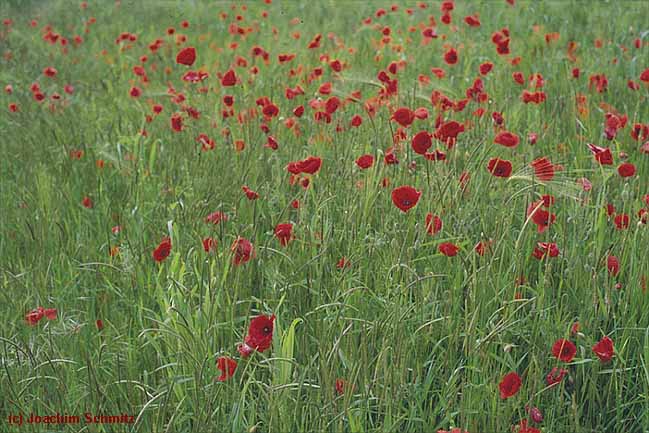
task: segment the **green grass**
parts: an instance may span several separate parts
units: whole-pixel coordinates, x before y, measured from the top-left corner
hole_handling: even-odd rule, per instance
[[[637,213],[649,188],[649,158],[628,133],[635,122],[649,123],[648,86],[632,92],[626,85],[649,66],[649,10],[643,2],[517,2],[513,8],[504,1],[458,2],[452,15],[457,32],[440,23],[439,2],[407,16],[403,9],[378,19],[373,13],[387,2],[246,2],[247,12],[223,2],[93,2],[83,11],[76,0],[46,2],[2,2],[0,16],[14,20],[11,32],[0,30],[0,85],[13,84],[14,93],[0,95],[0,223],[0,431],[181,432],[432,432],[457,426],[472,433],[507,432],[527,415],[526,406],[538,406],[543,413],[542,432],[649,432],[649,294],[641,286],[642,277],[649,279],[649,227],[638,223]],[[463,112],[445,112],[446,118],[471,123],[443,162],[427,162],[404,141],[397,166],[382,163],[397,127],[385,106],[370,120],[360,102],[342,106],[329,124],[317,123],[307,103],[328,80],[341,100],[360,89],[363,101],[377,94],[377,73],[399,58],[407,62],[390,106],[427,107],[431,116],[410,129],[433,131],[438,112],[429,101],[435,88],[457,101],[478,76],[478,64],[488,60],[496,66],[483,80],[488,103],[471,102]],[[235,95],[237,111],[253,108],[258,97],[269,96],[286,119],[297,104],[307,106],[296,136],[277,118],[268,123],[280,149],[267,150],[260,117],[245,124],[220,117],[223,94]],[[134,425],[91,425],[13,426],[6,421],[10,414],[56,414],[131,414],[138,419]],[[164,32],[174,26],[197,50],[197,64],[209,72],[207,95],[179,79],[188,68],[174,63],[178,48]],[[252,316],[276,314],[273,348],[243,360],[237,352]],[[215,72],[225,72],[239,55],[251,61],[250,49],[260,44],[271,56],[251,85],[247,68],[235,68],[243,84],[223,89]],[[542,73],[548,100],[541,105],[523,104],[511,73]],[[554,194],[556,222],[540,235],[526,216],[527,206],[542,194]],[[168,117],[179,109],[166,94],[168,82],[188,97],[185,102],[202,112],[199,120],[186,119],[183,133],[172,132]],[[318,155],[324,162],[307,189],[289,185],[287,163]],[[405,215],[391,203],[391,190],[409,184],[423,192],[418,205]],[[495,145],[491,111],[502,111],[506,128],[522,137],[515,150]],[[628,125],[610,142],[603,138],[604,102],[628,116]],[[549,183],[534,178],[528,163],[544,155],[565,168]],[[230,245],[239,235],[252,241],[257,256],[244,266],[233,266]],[[522,56],[516,67],[497,54],[490,35],[506,26],[511,32],[512,57]],[[48,96],[59,91],[67,105],[55,112],[33,100],[29,87],[35,81]],[[522,375],[523,386],[515,397],[501,401],[497,384],[510,370]],[[570,338],[578,349],[569,366],[552,357],[551,346],[558,338]],[[512,160],[515,175],[505,180],[491,176],[484,167],[492,156]],[[407,31],[435,14],[439,39],[420,47],[420,31]],[[615,341],[615,358],[602,365],[590,348],[606,334]],[[68,54],[42,40],[41,29],[46,23],[71,40]],[[40,306],[58,309],[58,319],[27,326],[24,314]],[[226,355],[238,360],[234,378],[217,383],[216,358]],[[535,260],[531,252],[539,241],[556,242],[561,252],[558,258]],[[599,167],[585,143],[612,148],[616,164]],[[277,223],[293,222],[295,239],[284,249],[272,233]],[[608,202],[632,218],[628,230],[617,230],[605,211]],[[308,85],[287,73],[301,63],[305,75],[323,65],[324,77]],[[377,49],[381,31],[361,23],[367,17],[392,28],[392,44]],[[236,13],[257,30],[244,38],[227,33]],[[159,265],[151,253],[164,236],[172,236],[172,254]],[[635,177],[623,179],[616,172],[623,151],[638,169]],[[425,232],[426,213],[441,215],[444,229],[433,237]],[[570,372],[557,387],[548,388],[544,377],[556,365]],[[588,77],[601,72],[609,78],[608,92],[588,90]],[[337,77],[318,56],[325,53],[350,65]],[[121,52],[114,40],[126,30],[139,36],[132,48]],[[447,76],[421,88],[416,77],[444,67]],[[145,53],[149,84],[143,85],[131,70]],[[456,66],[443,63],[444,43],[460,48]],[[365,152],[375,155],[374,167],[361,172],[353,161]],[[615,279],[607,274],[607,255],[619,256],[622,271]],[[204,132],[217,142],[214,150],[202,153],[195,137]],[[227,223],[207,225],[203,218],[217,209],[229,215]],[[437,252],[441,242],[453,242],[462,248],[455,258]],[[481,258],[472,250],[477,241],[493,239],[492,251]],[[306,94],[288,102],[283,90],[301,83]],[[148,124],[149,101],[164,104],[164,111]],[[590,114],[579,116],[574,97],[585,94]],[[201,238],[217,238],[217,253],[203,252]],[[478,12],[482,27],[468,28],[462,17]],[[317,32],[323,35],[321,49],[309,51],[305,46]],[[576,65],[565,57],[570,40],[578,42]],[[241,190],[243,184],[260,193],[260,200],[248,201]],[[296,53],[296,60],[282,66],[276,61],[279,53]],[[147,46],[158,37],[168,42],[154,55]],[[472,173],[466,192],[457,181],[463,170]],[[575,181],[587,176],[594,188],[584,193]],[[335,380],[349,381],[348,392],[337,396]],[[546,45],[544,34],[559,31],[560,40]],[[360,128],[347,127],[354,114],[364,117]],[[47,65],[59,70],[55,79],[41,75]],[[128,97],[132,84],[144,90],[139,99]],[[85,35],[82,28],[91,15],[98,20]],[[526,143],[529,131],[540,135],[536,146]],[[344,255],[352,265],[342,270],[335,266]],[[582,334],[573,337],[569,329],[578,320]],[[82,160],[71,159],[70,150],[84,150]],[[245,140],[245,150],[235,152],[234,140]],[[87,210],[80,202],[90,196],[95,206]],[[76,87],[73,96],[62,92],[68,82]],[[71,43],[76,33],[85,40],[78,48]],[[481,119],[472,114],[479,106],[488,111]],[[21,107],[17,114],[6,109],[13,101]],[[580,79],[572,79],[573,66],[582,70]],[[99,318],[106,325],[100,333],[94,324]],[[342,46],[327,38],[332,31]]]

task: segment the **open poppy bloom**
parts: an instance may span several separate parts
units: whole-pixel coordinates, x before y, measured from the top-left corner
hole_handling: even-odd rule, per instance
[[[498,177],[507,178],[511,176],[512,170],[512,165],[510,161],[504,160],[497,158],[493,158],[489,160],[487,167],[488,171],[494,176]]]
[[[415,119],[415,115],[413,111],[408,108],[403,107],[396,110],[393,114],[391,118],[393,120],[403,127],[407,127],[411,125]]]
[[[609,336],[604,336],[601,340],[592,347],[593,352],[595,353],[602,363],[607,363],[613,358],[614,354],[614,349],[613,340],[608,337]]]
[[[355,162],[358,167],[362,170],[368,169],[369,168],[373,165],[374,161],[374,157],[373,156],[369,154],[365,154],[365,155],[360,156]]]
[[[530,204],[527,209],[527,216],[537,227],[538,233],[543,233],[550,225],[554,223],[556,219],[556,215],[547,210],[554,202],[554,197],[547,195],[541,200],[535,201]]]
[[[515,372],[510,372],[504,376],[499,384],[499,388],[500,394],[501,399],[506,399],[515,396],[518,392],[522,384],[522,381],[519,375]]]
[[[238,350],[243,357],[248,357],[252,352],[256,351],[263,352],[269,348],[272,344],[273,333],[274,327],[275,315],[270,316],[260,315],[251,320],[247,336],[245,338],[243,343],[239,345]]]
[[[155,249],[153,252],[153,257],[156,262],[161,262],[165,260],[169,256],[172,246],[170,237],[165,237]]]
[[[515,134],[507,131],[503,131],[498,133],[494,139],[494,143],[500,144],[506,147],[516,147],[519,143],[519,137]]]
[[[553,179],[555,172],[555,166],[551,163],[549,159],[545,157],[535,159],[530,165],[533,167],[535,174],[536,178],[542,181],[549,181]]]
[[[425,131],[421,131],[414,136],[411,143],[413,151],[418,154],[422,155],[426,153],[428,149],[432,146],[432,142],[431,137],[429,133]]]
[[[194,47],[187,47],[178,52],[176,58],[176,62],[183,65],[187,66],[191,66],[194,64],[196,57],[196,51]]]
[[[225,381],[233,376],[237,367],[237,363],[234,359],[227,357],[219,357],[217,360],[217,368],[221,371],[221,375],[215,380],[222,382]]]
[[[568,363],[572,361],[576,353],[576,346],[571,341],[564,339],[559,339],[552,345],[552,353],[554,357],[564,362]]]
[[[613,157],[611,152],[609,148],[605,148],[597,146],[593,144],[587,144],[589,149],[594,156],[595,160],[601,165],[613,165]]]
[[[403,212],[407,212],[416,205],[422,193],[410,186],[401,186],[393,190],[391,195],[394,205],[398,208]]]
[[[25,315],[25,319],[28,325],[35,326],[44,316],[48,320],[53,320],[57,318],[57,310],[52,308],[53,309],[46,309],[40,306],[36,309],[31,311]]]

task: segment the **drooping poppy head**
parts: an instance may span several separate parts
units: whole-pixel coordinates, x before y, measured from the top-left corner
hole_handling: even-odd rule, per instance
[[[293,238],[292,229],[293,231],[293,224],[289,223],[285,223],[279,224],[275,227],[274,233],[277,238],[282,246],[287,246]]]
[[[153,251],[153,257],[156,262],[161,262],[165,260],[169,256],[172,246],[171,240],[169,237],[165,237]]]
[[[250,259],[255,257],[256,254],[252,243],[248,240],[239,236],[233,243],[231,250],[233,253],[233,261],[234,265],[239,265],[247,263]]]
[[[562,368],[561,369],[557,367],[553,367],[550,372],[546,376],[546,384],[550,387],[554,386],[561,382],[568,371]]]
[[[564,339],[559,339],[555,341],[552,347],[552,353],[554,357],[562,361],[567,363],[571,362],[576,354],[576,348],[575,344],[568,340]]]
[[[188,66],[192,66],[194,64],[196,57],[196,51],[194,47],[187,47],[178,52],[176,59],[176,63]]]
[[[599,342],[592,346],[592,350],[600,360],[600,362],[605,363],[609,362],[613,358],[614,354],[614,347],[613,340],[608,337],[609,336],[604,336]]]
[[[392,200],[395,206],[403,212],[407,212],[416,205],[421,195],[421,192],[410,186],[400,186],[402,187],[395,188],[392,192]]]
[[[499,384],[499,388],[500,394],[501,399],[506,399],[512,397],[518,393],[522,384],[522,381],[519,375],[515,372],[510,372],[504,376]]]
[[[439,216],[428,213],[426,216],[425,221],[426,225],[426,229],[429,234],[433,235],[441,231],[443,224],[442,220]]]
[[[233,376],[237,367],[237,361],[231,358],[227,357],[219,357],[217,360],[217,369],[221,371],[221,374],[216,380],[221,382],[225,381]]]

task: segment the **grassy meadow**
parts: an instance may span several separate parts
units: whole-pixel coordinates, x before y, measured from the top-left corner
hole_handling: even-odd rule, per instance
[[[647,433],[649,426],[649,8],[645,2],[525,1],[388,2],[334,1],[223,1],[5,0],[0,3],[0,427],[0,432],[260,432]],[[80,422],[27,423],[30,414],[54,415],[80,416]],[[85,420],[84,414],[128,417],[131,422]]]

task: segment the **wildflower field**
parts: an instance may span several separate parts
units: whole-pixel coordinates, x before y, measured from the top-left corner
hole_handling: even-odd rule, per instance
[[[226,432],[649,433],[649,8],[646,2],[525,1],[515,0],[420,2],[302,1],[2,0],[0,12],[0,432]]]

